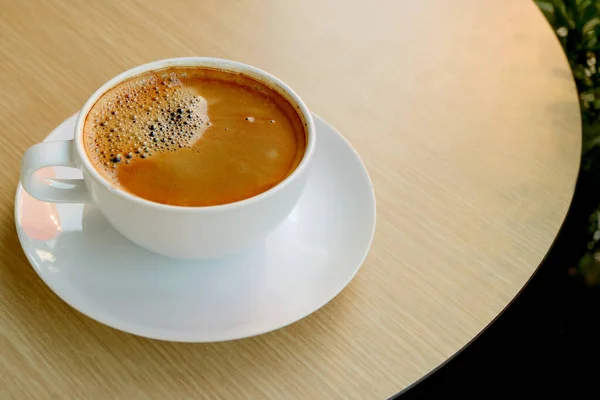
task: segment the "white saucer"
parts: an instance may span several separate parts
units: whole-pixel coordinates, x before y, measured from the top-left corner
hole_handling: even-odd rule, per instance
[[[219,341],[248,337],[280,328],[307,316],[327,303],[347,285],[358,271],[370,248],[375,226],[375,201],[372,186],[366,170],[358,155],[341,135],[321,119],[315,116],[318,139],[313,168],[306,190],[297,206],[282,225],[259,245],[243,254],[217,260],[197,262],[182,262],[155,255],[130,242],[114,230],[94,205],[72,204],[49,204],[32,199],[19,184],[15,204],[15,219],[19,238],[27,257],[44,282],[67,303],[84,314],[111,327],[137,335],[163,340],[196,342]],[[46,140],[71,139],[73,135],[76,114],[65,121],[48,136]],[[57,167],[39,171],[48,176],[71,178],[81,177],[77,170]]]

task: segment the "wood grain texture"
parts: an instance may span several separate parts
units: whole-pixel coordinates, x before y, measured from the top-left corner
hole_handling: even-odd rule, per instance
[[[0,111],[0,211],[4,222],[0,229],[0,399],[382,399],[391,396],[438,366],[471,340],[509,303],[531,276],[550,247],[569,206],[579,165],[581,133],[577,95],[568,65],[559,44],[533,2],[518,0],[341,1],[335,0],[276,1],[160,0],[44,1],[0,0]],[[216,344],[175,344],[142,339],[105,327],[75,312],[45,287],[22,254],[15,232],[13,210],[20,158],[26,148],[42,140],[55,126],[78,109],[100,84],[126,69],[151,60],[190,55],[215,56],[242,61],[267,70],[290,84],[314,111],[338,128],[362,155],[374,183],[378,205],[378,224],[373,247],[361,272],[343,293],[317,313],[284,329],[255,338]]]

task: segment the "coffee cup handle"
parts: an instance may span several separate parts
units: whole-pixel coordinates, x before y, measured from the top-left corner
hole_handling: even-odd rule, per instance
[[[24,155],[22,160],[20,172],[20,181],[25,190],[33,197],[44,202],[61,203],[87,203],[92,202],[92,198],[85,184],[83,179],[68,179],[46,178],[36,176],[35,172],[43,167],[57,166],[76,167],[73,155],[73,140],[65,140],[61,141],[50,141],[37,144],[29,148]]]

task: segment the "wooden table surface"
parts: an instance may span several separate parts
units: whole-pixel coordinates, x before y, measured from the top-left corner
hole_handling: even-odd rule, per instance
[[[569,207],[579,166],[581,135],[577,94],[565,56],[551,30],[532,1],[433,0],[413,1],[385,0],[358,1],[324,0],[284,1],[152,0],[44,1],[0,0],[0,186],[0,210],[3,222],[0,232],[0,399],[349,399],[384,399],[407,387],[459,351],[503,310],[533,274],[554,240]],[[26,148],[42,140],[60,121],[74,113],[103,82],[128,68],[156,59],[194,55],[221,57],[245,62],[266,70],[286,81],[302,96],[310,108],[338,128],[360,153],[373,179],[378,205],[378,223],[373,247],[360,273],[345,291],[320,311],[286,328],[254,338],[215,344],[185,344],[154,341],[122,333],[91,320],[68,307],[41,282],[22,253],[14,228],[13,210],[20,158]]]

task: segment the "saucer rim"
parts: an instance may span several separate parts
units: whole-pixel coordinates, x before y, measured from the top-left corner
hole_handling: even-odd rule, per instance
[[[98,316],[91,315],[64,298],[56,288],[45,278],[45,274],[39,270],[29,252],[25,251],[24,241],[29,238],[19,225],[19,213],[21,209],[20,201],[24,189],[19,181],[15,195],[14,220],[15,227],[21,248],[31,266],[42,281],[51,291],[70,307],[81,314],[101,324],[125,333],[154,340],[187,343],[214,343],[245,339],[276,331],[293,324],[309,316],[322,308],[339,295],[350,283],[356,276],[361,269],[371,249],[374,240],[377,222],[377,209],[376,198],[373,184],[365,164],[356,150],[345,136],[318,114],[311,112],[312,116],[315,121],[315,131],[318,136],[316,126],[318,121],[326,126],[334,133],[339,136],[352,152],[361,166],[361,170],[370,188],[372,226],[368,242],[365,248],[364,253],[351,274],[344,283],[316,307],[308,311],[284,324],[278,325],[268,329],[261,329],[241,335],[222,335],[218,338],[204,338],[199,340],[188,333],[173,335],[173,333],[163,329],[141,327],[143,328],[137,330],[133,329],[135,325],[119,326],[104,318],[104,315]],[[79,111],[65,119],[52,130],[42,141],[45,141],[64,124],[68,123],[71,119],[76,120]]]

